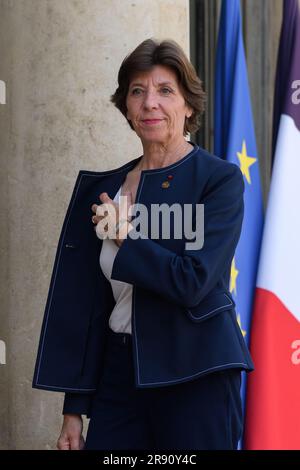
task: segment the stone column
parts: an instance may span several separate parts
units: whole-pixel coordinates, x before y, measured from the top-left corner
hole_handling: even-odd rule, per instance
[[[0,184],[1,225],[0,238],[1,266],[0,291],[1,299],[0,322],[0,340],[6,343],[6,365],[0,363],[0,446],[4,449],[54,449],[61,425],[62,394],[33,390],[31,383],[39,333],[58,239],[66,209],[77,174],[80,169],[100,171],[116,167],[141,154],[141,146],[125,120],[108,100],[116,86],[117,74],[121,59],[147,37],[172,38],[179,42],[187,52],[189,43],[188,0],[0,0],[0,79],[6,83],[6,104],[0,104],[1,179]]]

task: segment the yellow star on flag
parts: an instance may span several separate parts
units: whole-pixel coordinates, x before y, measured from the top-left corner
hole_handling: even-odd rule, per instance
[[[235,294],[236,295],[237,295],[236,284],[236,280],[239,272],[236,268],[235,262],[235,258],[233,258],[231,266],[230,283],[230,293],[234,292]]]
[[[247,333],[245,329],[244,331],[242,328],[240,314],[238,314],[237,317],[237,321],[241,330],[241,331],[243,335],[243,337],[245,337]]]
[[[242,152],[237,152],[238,157],[240,162],[240,169],[242,173],[245,177],[248,183],[251,184],[250,172],[249,170],[252,165],[257,161],[257,158],[254,158],[247,155],[247,151],[246,144],[245,140],[243,140]]]

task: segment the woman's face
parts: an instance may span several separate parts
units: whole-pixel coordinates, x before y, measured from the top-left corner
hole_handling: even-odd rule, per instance
[[[185,120],[185,118],[191,116],[192,110],[186,104],[178,84],[176,75],[169,67],[158,65],[149,71],[137,73],[132,79],[130,83],[126,101],[127,109],[127,117],[131,122],[137,134],[144,143],[166,143],[171,140],[176,139],[182,139]]]

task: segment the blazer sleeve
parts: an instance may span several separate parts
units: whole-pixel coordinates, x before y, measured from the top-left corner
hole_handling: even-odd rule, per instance
[[[176,303],[188,308],[198,305],[201,301],[217,283],[224,271],[232,260],[241,231],[244,209],[243,199],[244,185],[243,177],[239,168],[233,164],[228,163],[218,166],[207,182],[203,196],[200,203],[204,204],[204,246],[198,250],[185,250],[181,256],[161,246],[156,242],[148,238],[140,238],[134,239],[129,236],[124,240],[115,257],[111,277],[155,292]]]
[[[89,419],[90,413],[93,396],[88,394],[78,393],[65,393],[64,403],[63,408],[62,414],[81,414],[86,415]]]

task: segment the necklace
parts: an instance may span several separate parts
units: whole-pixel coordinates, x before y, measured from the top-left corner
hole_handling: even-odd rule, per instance
[[[169,166],[175,163],[183,158],[191,151],[191,146],[187,141],[186,144],[185,148],[181,153],[180,151],[180,156],[174,161],[166,165],[165,166]],[[143,157],[144,157],[143,155],[137,166],[134,170],[133,168],[133,172],[138,171],[140,171],[152,169],[153,168],[143,168],[145,169],[139,168],[142,166],[141,163],[143,161]],[[154,169],[164,168],[164,166],[163,166],[161,167],[155,167]]]

